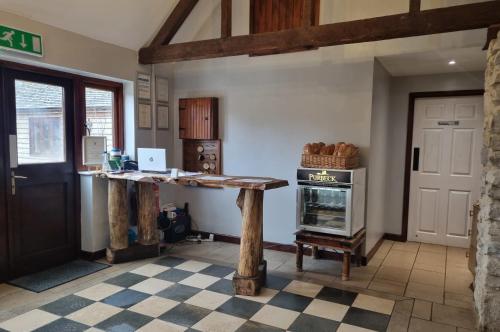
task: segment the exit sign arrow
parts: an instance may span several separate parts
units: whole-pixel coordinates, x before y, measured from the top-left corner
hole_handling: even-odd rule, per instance
[[[0,48],[12,51],[19,52],[36,56],[43,56],[42,40],[42,36],[37,34],[1,25],[0,26]]]

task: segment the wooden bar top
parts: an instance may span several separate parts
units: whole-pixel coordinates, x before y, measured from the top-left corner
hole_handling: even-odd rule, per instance
[[[102,172],[96,172],[95,174],[100,177],[106,177],[112,179],[117,179],[141,182],[158,183],[164,183],[188,186],[194,186],[214,188],[235,188],[255,190],[268,190],[288,186],[288,181],[284,180],[266,177],[238,176],[219,175],[201,174],[181,176],[174,178],[167,174],[155,173],[151,173],[137,171],[133,172],[118,173]]]

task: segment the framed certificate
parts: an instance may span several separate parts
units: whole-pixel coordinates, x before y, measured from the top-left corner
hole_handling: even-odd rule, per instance
[[[106,136],[82,136],[82,161],[83,165],[88,166],[94,166],[101,165],[103,161],[103,154],[106,150]]]
[[[152,115],[151,104],[144,103],[140,101],[139,100],[138,109],[138,128],[145,129],[151,129],[152,127]]]
[[[156,77],[156,98],[157,102],[169,103],[168,102],[169,98],[168,87],[168,79],[159,77]]]
[[[168,129],[169,127],[169,109],[168,104],[161,103],[157,103],[157,118],[156,116],[157,122],[157,128],[160,129]]]
[[[137,91],[138,99],[149,100],[151,99],[151,75],[147,74],[138,73],[137,78]]]

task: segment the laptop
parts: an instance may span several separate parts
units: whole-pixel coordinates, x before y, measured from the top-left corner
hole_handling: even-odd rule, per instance
[[[166,166],[166,154],[167,154],[165,149],[145,148],[138,148],[138,167],[139,171],[143,172],[158,173],[166,173],[169,171]]]

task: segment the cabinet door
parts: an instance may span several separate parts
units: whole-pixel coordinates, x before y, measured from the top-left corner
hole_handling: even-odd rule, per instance
[[[218,139],[218,98],[187,98],[179,100],[179,139]]]

